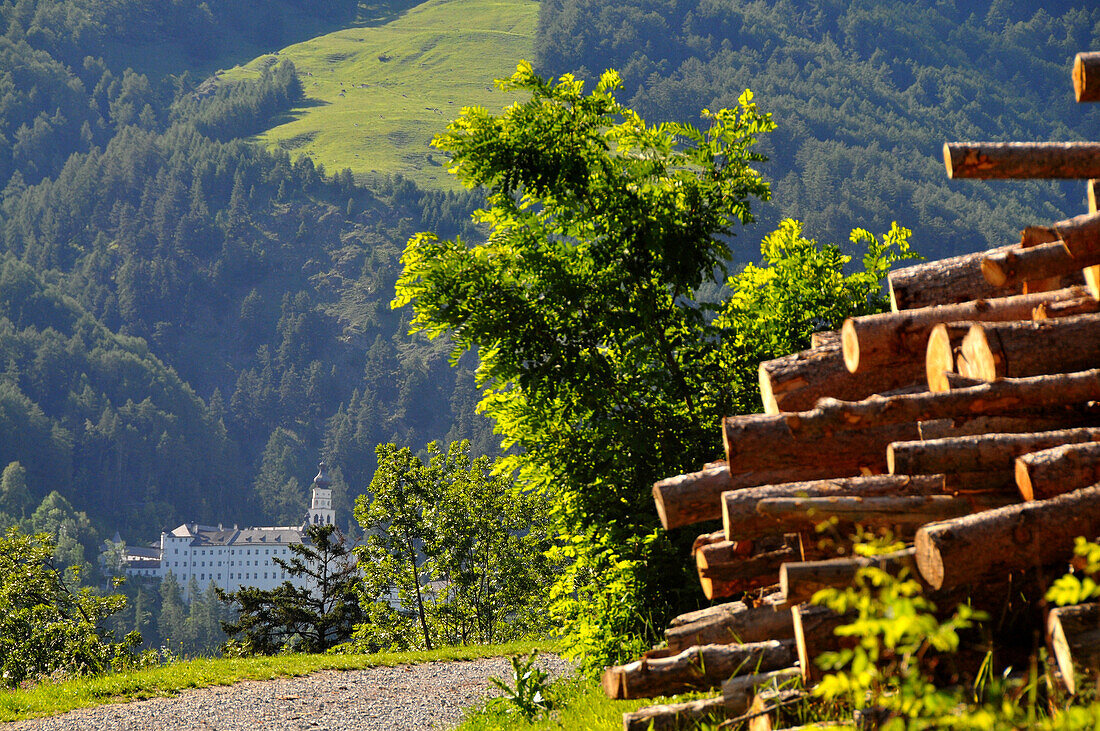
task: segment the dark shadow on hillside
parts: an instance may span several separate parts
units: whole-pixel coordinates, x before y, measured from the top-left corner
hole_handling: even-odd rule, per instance
[[[382,0],[374,2],[360,2],[356,25],[364,27],[375,27],[384,25],[397,19],[413,8],[423,3],[426,0]]]
[[[266,125],[268,129],[286,124],[297,120],[304,116],[305,110],[324,106],[330,106],[332,102],[306,97],[291,110],[285,111],[271,117]]]

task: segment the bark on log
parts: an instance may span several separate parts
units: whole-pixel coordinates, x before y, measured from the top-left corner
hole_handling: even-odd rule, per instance
[[[771,640],[784,640],[793,639],[793,628],[790,613],[785,611],[777,611],[770,602],[757,607],[751,607],[742,602],[733,602],[715,606],[695,613],[692,620],[668,628],[665,632],[666,643],[671,652],[678,653],[694,645],[747,643]]]
[[[789,641],[768,641],[736,645],[711,644],[691,647],[673,656],[650,660],[644,658],[625,665],[612,667],[605,671],[603,686],[612,699],[634,699],[676,694],[693,690],[705,690],[720,686],[723,681],[734,675],[744,675],[786,668],[794,664],[793,643]]]
[[[723,435],[730,469],[737,472],[764,469],[779,464],[813,467],[815,463],[833,476],[871,464],[885,469],[885,448],[890,442],[908,439],[891,435],[912,432],[919,421],[957,417],[1003,415],[1032,410],[1045,410],[1082,405],[1100,398],[1100,369],[1081,372],[1001,380],[983,385],[940,393],[923,393],[887,397],[873,396],[857,403],[823,399],[814,410],[789,414],[727,417],[723,422]]]
[[[722,693],[728,710],[734,715],[741,715],[748,711],[756,691],[768,687],[773,689],[785,685],[792,685],[801,679],[801,671],[794,667],[790,667],[768,672],[734,677],[722,683]]]
[[[811,348],[815,348],[839,342],[840,338],[839,332],[835,330],[821,331],[812,333],[810,337]]]
[[[1100,250],[1100,213],[1087,213],[1056,222],[1048,226],[1034,226],[1026,228],[1022,233],[1021,246],[1036,248],[1036,244],[1061,243],[1073,258],[1080,260],[1090,257],[1095,257]]]
[[[1081,296],[1055,302],[1045,303],[1034,308],[1030,319],[1037,320],[1051,319],[1100,312],[1100,301],[1085,287]],[[1093,269],[1100,269],[1100,267],[1093,267],[1085,271],[1087,272]]]
[[[1070,559],[1073,554],[1075,536],[1095,536],[1100,534],[1100,485],[1094,485],[1077,491],[1045,500],[1022,503],[925,526],[916,533],[917,564],[924,580],[935,589],[947,588],[994,579],[1003,579],[1007,574]]]
[[[911,537],[917,529],[926,524],[1005,506],[1019,501],[1017,497],[1000,494],[979,493],[959,496],[942,495],[863,497],[772,498],[759,501],[756,511],[772,524],[772,531],[812,530],[821,523],[835,523],[838,530],[848,532],[852,526],[858,525],[872,529],[889,529],[900,537]]]
[[[1076,694],[1080,686],[1078,669],[1090,669],[1095,672],[1100,666],[1100,604],[1096,603],[1083,604],[1053,608],[1047,618],[1047,631],[1048,641],[1055,656],[1063,681],[1070,693]]]
[[[887,447],[887,462],[890,473],[910,475],[967,472],[973,473],[994,472],[1014,474],[1016,457],[1060,445],[1100,441],[1100,427],[1081,427],[1051,431],[1013,434],[990,434],[893,443]]]
[[[944,489],[944,475],[906,476],[902,475],[876,476],[807,481],[765,486],[723,493],[722,498],[723,525],[728,541],[743,540],[785,531],[777,530],[775,520],[760,513],[757,508],[762,501],[777,498],[804,498],[858,496],[866,497],[889,496],[925,495],[942,493]]]
[[[1003,179],[1080,179],[1100,177],[1100,143],[1092,142],[968,142],[964,143],[945,143],[943,150],[946,170],[949,178]]]
[[[1024,500],[1043,500],[1095,484],[1100,480],[1100,442],[1085,442],[1073,444],[1066,444],[1022,455],[1015,462],[1016,483]]]
[[[918,576],[914,548],[908,548],[879,556],[842,558],[818,561],[795,562],[784,564],[780,571],[780,588],[787,604],[799,604],[809,601],[817,591],[827,588],[842,588],[850,586],[859,570],[870,567],[879,568],[895,576],[904,569],[909,571],[911,576]]]
[[[791,608],[799,668],[806,684],[819,681],[824,674],[814,661],[822,652],[839,650],[843,643],[856,644],[851,638],[840,638],[835,635],[836,628],[852,622],[852,617],[840,615],[825,607],[809,604],[801,604]]]
[[[892,311],[896,312],[938,305],[944,305],[984,299],[991,299],[1022,293],[1022,287],[1012,291],[993,287],[981,273],[981,259],[990,252],[978,252],[924,263],[891,271],[887,277]],[[1005,249],[1016,247],[1001,247]]]
[[[706,597],[710,600],[732,596],[738,593],[775,584],[778,580],[779,568],[786,561],[799,560],[801,553],[796,539],[793,543],[774,550],[765,551],[749,556],[739,555],[736,551],[736,542],[726,541],[708,546],[697,552],[695,556],[700,585]]]
[[[1051,292],[979,300],[850,318],[843,323],[841,334],[845,366],[852,373],[872,372],[885,367],[896,367],[903,363],[918,363],[913,368],[919,374],[919,358],[925,354],[929,336],[933,328],[940,323],[967,321],[997,321],[1030,319],[1035,308],[1068,300],[1078,300],[1089,295],[1084,287],[1072,287]]]
[[[991,254],[983,259],[981,267],[983,275],[994,287],[1015,287],[1024,284],[1041,283],[1028,290],[1044,292],[1052,287],[1048,282],[1057,283],[1064,277],[1079,279],[1083,268],[1100,263],[1100,253],[1095,252],[1074,256],[1063,243],[1058,241]]]
[[[962,342],[962,356],[966,363],[964,375],[986,381],[992,381],[1001,378],[1021,378],[1046,374],[1074,372],[1100,364],[1100,314],[1085,314],[1051,320],[974,323]]]
[[[1076,54],[1072,74],[1076,102],[1091,102],[1100,101],[1100,52],[1084,52]]]
[[[951,374],[958,372],[957,355],[963,339],[969,330],[969,323],[938,323],[931,330],[927,340],[925,360],[925,371],[929,391],[933,393],[944,393],[952,389]]]
[[[654,705],[623,714],[623,731],[685,731],[698,728],[700,724],[705,722],[718,723],[732,716],[726,709],[723,696],[678,703]]]

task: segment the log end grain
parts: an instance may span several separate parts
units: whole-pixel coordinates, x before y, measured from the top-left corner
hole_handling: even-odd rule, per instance
[[[999,256],[995,258],[991,257],[982,258],[981,269],[983,275],[988,283],[996,287],[1000,287],[1005,286],[1009,279],[1010,273],[1005,263],[1002,259],[1008,259],[1007,255],[1003,257]]]
[[[1018,491],[1025,501],[1032,501],[1036,499],[1034,489],[1028,469],[1027,461],[1017,458],[1015,462],[1015,479]]]
[[[1100,265],[1084,268],[1083,273],[1087,289],[1090,295],[1095,299],[1100,299]]]
[[[940,589],[944,583],[944,566],[942,556],[933,538],[926,527],[918,530],[915,537],[914,545],[916,553],[916,563],[921,576],[925,582],[934,590]]]
[[[771,378],[767,368],[767,362],[761,362],[758,369],[758,379],[764,413],[769,414],[778,414],[780,410],[777,400],[772,388]]]
[[[930,333],[926,353],[926,374],[929,390],[934,393],[942,393],[950,390],[950,385],[945,374],[955,371],[955,361],[950,336],[946,325],[941,323],[935,326]]]
[[[860,357],[858,335],[855,322],[852,318],[848,318],[842,325],[841,334],[841,340],[845,366],[850,373],[856,373],[858,369]]]
[[[1082,52],[1075,57],[1072,75],[1076,102],[1091,102],[1100,101],[1100,52]]]
[[[953,155],[956,151],[951,144],[945,142],[943,146],[943,155],[947,177],[949,178],[954,178],[954,169],[960,161],[953,159]]]
[[[977,380],[990,382],[1004,376],[1005,366],[999,352],[995,352],[990,343],[984,327],[979,323],[975,323],[969,330],[963,340],[961,351],[963,356],[958,363],[958,370],[961,375]]]

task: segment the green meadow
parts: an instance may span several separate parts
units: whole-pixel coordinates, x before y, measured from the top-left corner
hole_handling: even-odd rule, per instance
[[[532,0],[429,0],[392,17],[332,32],[261,57],[221,74],[223,80],[249,77],[280,58],[291,58],[299,72],[307,98],[302,105],[279,119],[257,139],[270,147],[283,147],[293,158],[306,154],[331,173],[349,167],[358,180],[381,174],[402,174],[424,187],[454,189],[458,184],[447,174],[444,155],[428,144],[466,106],[482,106],[498,112],[512,100],[494,87],[493,79],[509,76],[519,60],[531,57],[538,4]]]

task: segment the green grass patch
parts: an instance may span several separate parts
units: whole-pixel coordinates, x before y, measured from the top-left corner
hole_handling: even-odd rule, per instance
[[[429,147],[430,139],[458,116],[463,106],[482,106],[497,112],[513,100],[493,88],[493,79],[510,76],[519,60],[531,57],[539,3],[532,0],[427,0],[372,26],[362,19],[360,24],[281,49],[277,57],[292,59],[300,73],[307,100],[256,138],[266,146],[287,149],[293,157],[307,155],[331,173],[348,167],[358,179],[399,173],[428,188],[455,189],[459,186],[446,171],[443,154]],[[224,73],[223,81],[257,76],[274,56],[268,54]]]
[[[58,682],[44,682],[29,688],[0,691],[0,722],[55,715],[80,708],[177,694],[185,689],[230,684],[245,680],[257,680],[304,675],[323,670],[355,670],[373,667],[441,661],[465,660],[528,653],[534,650],[552,652],[557,649],[552,641],[528,641],[502,645],[451,647],[428,651],[358,655],[340,655],[298,654],[234,659],[220,658],[200,658],[170,663],[162,666],[100,676],[68,679]]]

